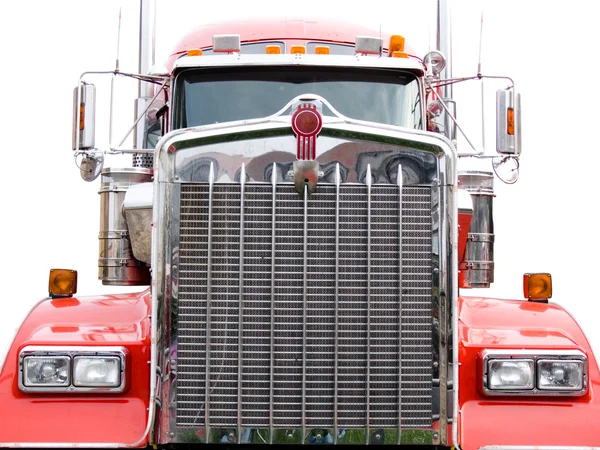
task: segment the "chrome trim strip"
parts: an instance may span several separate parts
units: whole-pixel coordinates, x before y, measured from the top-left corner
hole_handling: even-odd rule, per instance
[[[491,396],[581,396],[586,394],[588,389],[588,363],[587,356],[582,352],[578,350],[495,350],[483,350],[480,354],[482,369],[482,373],[481,386],[485,394]],[[496,389],[492,390],[487,387],[488,363],[490,359],[496,359],[507,360],[511,359],[518,360],[533,360],[533,381],[534,385],[533,389],[498,390]],[[566,390],[540,389],[537,387],[538,381],[537,377],[538,363],[541,360],[548,360],[548,359],[580,361],[583,363],[583,377],[581,390]]]
[[[339,354],[339,270],[339,253],[340,205],[340,194],[341,176],[339,163],[336,163],[335,182],[336,187],[335,224],[335,286],[334,297],[335,301],[334,310],[334,322],[335,326],[334,337],[334,372],[335,370],[334,380],[334,444],[337,444],[338,436],[338,408],[338,388],[339,366],[338,356]]]
[[[79,393],[83,392],[103,394],[123,392],[126,388],[127,372],[127,351],[126,347],[108,346],[46,346],[37,345],[24,347],[19,353],[18,380],[18,384],[20,391],[28,393],[32,392],[39,393]],[[74,359],[80,356],[101,356],[118,357],[121,364],[121,378],[119,386],[111,388],[109,387],[79,387],[74,384]],[[69,359],[69,363],[68,386],[25,386],[23,381],[24,371],[23,363],[25,358],[31,356],[41,357],[48,356],[65,357]]]
[[[457,373],[457,366],[449,363],[450,354],[449,343],[454,341],[448,336],[450,332],[458,329],[458,318],[451,320],[457,310],[458,287],[457,282],[458,276],[457,267],[458,263],[457,234],[456,183],[456,172],[448,173],[440,171],[440,178],[432,187],[432,192],[436,198],[434,232],[437,236],[437,244],[439,267],[433,267],[432,278],[434,285],[439,287],[438,295],[434,295],[433,314],[438,314],[439,320],[437,325],[438,337],[434,344],[439,348],[437,371],[439,383],[439,418],[433,419],[439,421],[439,431],[434,438],[434,445],[446,445],[450,443],[448,432],[449,416],[451,409],[455,415],[457,409],[449,408],[447,399],[448,387],[451,383],[448,379],[451,370],[454,377]],[[458,350],[453,353],[458,358]]]
[[[242,402],[243,378],[242,374],[243,364],[243,344],[244,294],[244,241],[245,207],[244,202],[246,177],[245,164],[242,162],[240,174],[240,242],[239,271],[240,275],[239,280],[239,305],[238,328],[238,402],[237,435],[237,442],[241,444],[242,422]]]
[[[160,400],[162,405],[160,418],[159,429],[154,434],[156,441],[161,443],[176,442],[176,414],[170,413],[176,411],[178,386],[177,353],[179,349],[177,313],[179,306],[179,293],[180,237],[180,233],[171,233],[162,245],[161,257],[166,265],[164,277],[157,281],[162,287],[162,299],[159,303],[160,310],[157,317],[164,317],[163,321],[157,321],[161,329],[157,336],[160,347],[158,354],[161,371],[163,377],[159,391],[168,393]],[[162,205],[165,221],[170,224],[171,229],[179,230],[181,225],[181,183],[161,183],[154,188],[159,190],[159,202],[154,205]],[[167,228],[154,222],[154,226],[160,230]],[[160,209],[155,206],[154,210]],[[166,201],[167,197],[170,201]]]
[[[451,258],[447,258],[449,265],[448,269],[451,277],[451,293],[452,297],[450,300],[452,320],[451,322],[452,340],[452,352],[453,366],[452,375],[453,401],[452,434],[452,445],[459,448],[458,433],[459,399],[459,377],[460,363],[458,359],[459,351],[458,343],[459,339],[458,329],[459,325],[458,307],[458,209],[453,202],[458,199],[457,194],[458,189],[457,184],[457,174],[455,170],[454,173],[447,175],[450,177],[447,181],[453,185],[447,190],[452,193],[452,198],[446,202],[451,206],[449,213],[451,217]],[[447,427],[441,432],[446,433]],[[446,391],[442,394],[446,395]]]
[[[398,382],[398,422],[397,445],[401,445],[402,425],[402,350],[403,346],[402,337],[403,329],[402,314],[403,310],[402,306],[403,288],[403,229],[402,225],[403,211],[402,205],[403,197],[403,180],[402,165],[398,164],[397,181],[399,201],[398,220],[398,230],[399,236],[398,240],[399,246],[399,268],[398,272],[399,280],[399,300],[398,298],[399,329]]]
[[[302,329],[302,348],[306,350],[307,336],[307,328],[306,324],[307,320],[307,300],[308,286],[307,282],[308,272],[308,185],[305,183],[304,190],[304,227],[303,250],[303,306]],[[302,443],[303,445],[306,438],[306,351],[302,351],[302,380],[301,417]]]
[[[271,243],[271,290],[270,345],[270,402],[269,425],[269,444],[273,444],[274,426],[273,420],[274,416],[274,341],[275,337],[274,332],[275,325],[274,321],[275,307],[275,284],[276,238],[276,197],[277,175],[277,166],[275,161],[272,166],[271,183],[272,181],[272,227],[271,234],[272,238]]]
[[[151,332],[150,343],[151,347],[150,364],[150,396],[148,406],[148,420],[147,427],[143,434],[137,442],[124,446],[127,447],[138,447],[147,439],[151,444],[155,439],[153,435],[155,418],[157,403],[157,391],[159,387],[158,344],[158,331],[159,323],[161,323],[161,331],[164,323],[169,323],[170,319],[166,317],[164,313],[159,316],[159,313],[162,309],[159,304],[159,283],[163,285],[156,273],[156,268],[160,267],[164,267],[165,261],[164,251],[160,253],[158,247],[161,237],[161,228],[159,225],[162,215],[162,210],[156,206],[153,206],[152,221],[152,241],[151,264],[152,269],[151,290],[151,311],[149,319],[151,326]],[[155,175],[153,189],[153,205],[160,205],[160,186],[158,178]]]
[[[205,435],[207,442],[210,438],[210,384],[211,350],[211,329],[210,325],[212,320],[211,314],[212,286],[212,242],[213,220],[213,202],[214,180],[214,164],[211,160],[209,174],[209,195],[208,218],[208,228],[207,283],[206,310],[207,321],[206,334],[206,351],[205,394]]]
[[[372,219],[371,214],[371,192],[372,180],[371,165],[368,163],[366,171],[365,180],[367,188],[367,275],[366,279],[367,285],[367,298],[366,339],[366,397],[365,401],[366,419],[366,425],[365,444],[368,445],[370,438],[370,392],[371,384],[370,380],[371,364],[370,357],[371,359],[371,223]]]

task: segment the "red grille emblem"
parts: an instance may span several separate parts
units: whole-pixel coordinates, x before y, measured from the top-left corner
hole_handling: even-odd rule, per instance
[[[305,103],[299,105],[297,111],[293,114],[291,123],[293,130],[297,137],[297,160],[315,160],[316,156],[316,138],[322,127],[322,118],[314,104]]]

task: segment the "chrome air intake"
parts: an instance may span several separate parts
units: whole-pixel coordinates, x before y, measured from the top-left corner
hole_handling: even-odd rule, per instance
[[[458,172],[458,188],[469,192],[472,198],[473,210],[472,218],[468,235],[464,262],[460,269],[464,274],[465,287],[476,288],[489,288],[494,279],[494,238],[493,215],[493,174],[489,172],[468,171],[470,172]]]
[[[99,192],[101,201],[99,243],[98,276],[104,285],[118,285],[125,286],[150,285],[150,272],[147,264],[136,259],[133,254],[129,232],[125,217],[123,213],[123,204],[127,191],[131,185],[152,181],[152,170],[140,168],[107,168],[102,171],[101,178],[101,187]]]

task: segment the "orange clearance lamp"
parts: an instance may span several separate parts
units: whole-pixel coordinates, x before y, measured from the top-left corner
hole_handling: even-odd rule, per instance
[[[57,298],[72,297],[77,291],[77,271],[68,269],[51,269],[49,276],[49,286],[48,284],[49,296],[52,298]]]
[[[552,281],[550,273],[525,273],[523,279],[523,283],[524,297],[531,301],[547,303],[548,299],[552,297]]]
[[[266,48],[266,54],[280,54],[281,52],[281,47],[278,45],[267,45]]]
[[[301,45],[294,45],[296,46],[292,46],[290,52],[292,54],[304,54],[306,53],[306,49],[305,46]]]
[[[188,50],[187,51],[187,56],[202,56],[203,54],[202,50],[200,49],[190,49]]]
[[[391,35],[388,50],[388,56],[399,58],[408,58],[408,54],[406,53],[404,48],[405,44],[405,38],[400,35]]]

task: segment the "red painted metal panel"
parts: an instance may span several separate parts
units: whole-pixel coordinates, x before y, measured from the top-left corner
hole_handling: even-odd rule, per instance
[[[133,443],[140,439],[146,427],[149,389],[150,331],[150,299],[149,290],[138,294],[96,296],[92,297],[46,300],[37,305],[30,313],[19,331],[10,349],[0,376],[0,442],[110,442]],[[86,346],[119,346],[127,348],[127,387],[123,393],[113,394],[66,393],[62,394],[22,393],[18,387],[18,355],[20,350],[29,345]]]
[[[466,297],[459,300],[459,384],[459,405],[461,413],[459,423],[459,438],[462,449],[475,449],[485,445],[563,445],[600,446],[600,403],[595,397],[595,393],[600,391],[600,373],[589,344],[578,325],[569,314],[557,305],[530,302]],[[483,349],[505,349],[546,350],[570,349],[583,351],[588,356],[589,389],[586,395],[579,397],[521,396],[488,397],[483,394],[481,388],[481,361],[478,357]]]

